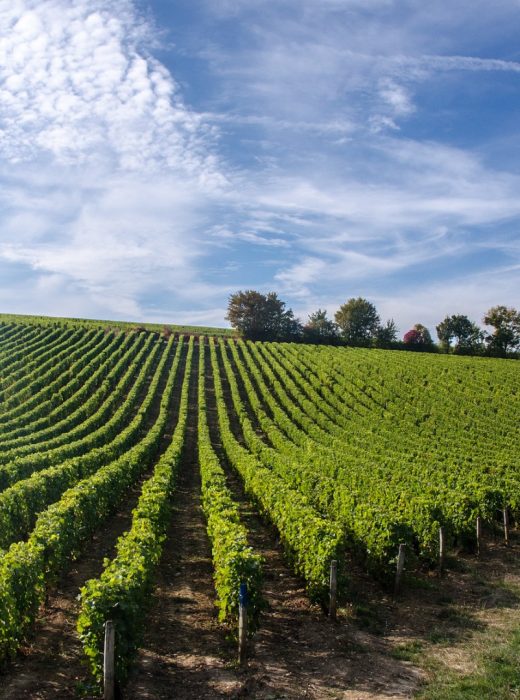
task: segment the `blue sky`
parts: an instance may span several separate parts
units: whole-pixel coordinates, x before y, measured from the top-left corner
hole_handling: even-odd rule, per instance
[[[480,1],[304,0],[13,0],[0,6],[0,311],[223,325],[228,294],[239,289],[276,290],[302,319],[319,306],[332,313],[351,296],[363,296],[375,303],[383,319],[394,318],[402,334],[418,321],[432,328],[448,313],[465,313],[478,322],[489,307],[498,304],[520,307],[520,46],[520,17],[517,0]]]

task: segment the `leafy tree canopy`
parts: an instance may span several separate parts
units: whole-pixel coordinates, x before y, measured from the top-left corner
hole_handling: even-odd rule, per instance
[[[443,349],[449,353],[452,341],[456,339],[455,350],[456,353],[465,353],[476,352],[482,346],[483,334],[479,327],[466,316],[458,314],[446,317],[436,328],[437,334]]]
[[[487,336],[486,340],[489,350],[494,354],[505,356],[508,351],[517,349],[520,345],[520,314],[516,309],[499,305],[488,310],[483,320],[484,324],[494,327],[494,332]]]
[[[411,349],[423,351],[433,349],[434,346],[430,332],[423,324],[415,324],[413,328],[404,334],[403,341],[404,345]]]
[[[375,306],[370,302],[363,298],[359,297],[350,299],[338,309],[335,315],[335,320],[341,331],[342,336],[347,344],[358,345],[367,345],[375,337],[380,325],[380,319]]]
[[[332,320],[328,319],[326,310],[318,309],[317,311],[309,315],[308,320],[304,327],[304,340],[308,342],[321,343],[333,343],[338,337],[338,327]]]
[[[393,319],[389,319],[385,325],[380,325],[376,331],[374,344],[379,348],[391,348],[393,344],[397,341],[397,333],[398,333],[396,325]]]
[[[229,297],[226,319],[231,323],[232,327],[238,330],[245,338],[253,340],[284,340],[295,339],[301,336],[302,330],[300,322],[295,318],[291,309],[286,309],[286,303],[280,300],[275,292],[270,292],[266,296],[255,290],[237,291]]]

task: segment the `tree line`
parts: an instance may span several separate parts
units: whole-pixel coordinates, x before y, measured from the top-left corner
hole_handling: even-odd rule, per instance
[[[334,320],[328,318],[326,310],[320,309],[309,315],[306,323],[295,317],[293,311],[273,292],[263,294],[255,290],[237,291],[230,295],[226,318],[234,329],[247,339],[331,344],[431,352],[440,352],[469,355],[487,355],[503,357],[517,357],[520,349],[520,313],[514,308],[499,305],[488,310],[481,321],[493,329],[491,333],[483,330],[466,316],[461,314],[446,316],[436,327],[438,343],[434,342],[428,329],[419,322],[405,333],[402,339],[398,339],[398,330],[393,319],[382,322],[374,304],[361,297],[348,299],[334,314]]]

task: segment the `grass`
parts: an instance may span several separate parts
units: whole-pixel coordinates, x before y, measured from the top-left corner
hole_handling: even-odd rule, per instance
[[[407,643],[401,644],[393,649],[391,653],[392,658],[404,661],[416,661],[419,654],[423,651],[424,643],[418,640],[415,640]]]
[[[479,671],[470,675],[462,676],[446,669],[438,670],[435,677],[427,687],[417,695],[417,700],[511,700],[520,698],[520,627],[514,631],[508,643],[496,645],[485,652],[480,652],[478,659]]]

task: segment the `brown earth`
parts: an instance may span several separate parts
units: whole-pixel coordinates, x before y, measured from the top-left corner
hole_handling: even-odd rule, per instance
[[[55,698],[77,698],[77,686],[86,676],[86,668],[83,663],[82,648],[76,633],[76,622],[79,609],[77,598],[80,588],[86,580],[101,575],[104,558],[113,556],[116,539],[131,525],[131,511],[138,500],[140,489],[137,484],[128,495],[124,508],[111,517],[97,533],[86,548],[85,552],[61,578],[57,586],[49,592],[46,604],[40,612],[30,642],[23,647],[15,661],[8,665],[4,674],[0,675],[0,699],[5,700],[22,700],[26,699],[51,700]]]
[[[247,665],[240,670],[236,661],[236,648],[227,629],[218,624],[212,575],[211,552],[200,502],[200,480],[196,459],[196,398],[194,370],[191,383],[188,438],[163,557],[146,620],[144,642],[127,685],[121,690],[121,698],[187,700],[219,698],[371,700],[414,697],[434,666],[468,674],[475,670],[475,656],[483,647],[507,635],[520,621],[520,539],[514,533],[511,547],[506,548],[488,532],[482,558],[460,552],[448,559],[448,569],[442,580],[432,571],[407,572],[402,593],[397,601],[352,562],[352,602],[339,610],[337,623],[330,622],[320,608],[309,603],[302,582],[290,572],[275,534],[242,490],[239,478],[227,467],[217,431],[214,398],[208,381],[208,413],[213,443],[227,471],[228,484],[240,504],[242,515],[251,535],[251,545],[264,556],[266,612],[262,615],[260,628],[250,643]],[[101,572],[103,556],[110,556],[117,537],[129,524],[130,510],[139,493],[136,486],[124,507],[101,528],[86,553],[61,580],[39,619],[33,641],[0,678],[0,698],[11,700],[78,697],[77,681],[83,678],[80,648],[75,635],[76,595],[82,581]]]
[[[20,650],[15,660],[7,664],[0,672],[0,700],[72,698],[78,698],[79,688],[89,686],[81,645],[76,633],[76,623],[79,607],[77,598],[80,588],[88,579],[98,577],[102,572],[104,559],[114,557],[116,541],[131,525],[132,513],[140,494],[142,481],[151,473],[151,469],[125,494],[117,511],[105,521],[84,548],[84,552],[60,578],[56,585],[49,590],[45,604],[40,611],[33,630],[27,642]],[[147,423],[150,427],[158,415],[160,400],[155,400]],[[171,407],[171,426],[175,425],[172,417],[177,416],[179,390]],[[182,379],[185,351],[180,363],[176,383],[178,390]],[[138,405],[144,399],[153,371],[138,399]],[[171,431],[163,435],[162,446],[163,450],[171,439]],[[160,383],[159,398],[166,380],[166,372]],[[155,361],[153,369],[158,365]]]

